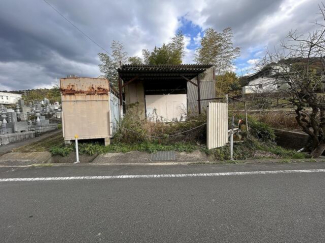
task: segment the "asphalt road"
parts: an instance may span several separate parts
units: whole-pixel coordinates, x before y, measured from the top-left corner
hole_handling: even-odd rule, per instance
[[[204,176],[176,178],[151,178],[87,179],[51,181],[2,181],[6,178],[56,178],[80,176],[158,175],[237,172],[321,169],[325,169],[325,164],[319,163],[304,164],[276,165],[232,165],[164,166],[89,166],[26,168],[0,168],[0,206],[0,242],[151,242],[325,242],[325,172],[264,174],[224,174],[220,176]]]

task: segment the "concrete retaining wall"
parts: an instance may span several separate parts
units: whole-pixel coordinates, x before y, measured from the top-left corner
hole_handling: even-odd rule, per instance
[[[17,142],[28,139],[36,137],[35,136],[35,131],[29,131],[27,132],[15,133],[0,135],[0,145],[5,145],[11,143]]]
[[[47,124],[49,125],[37,127],[37,125],[35,129],[37,134],[37,135],[52,131],[53,131],[58,129],[58,124]]]
[[[285,147],[283,148],[298,150],[302,148],[307,144],[308,140],[308,135],[303,133],[289,131],[277,129],[274,129],[276,137],[276,143],[280,146]]]

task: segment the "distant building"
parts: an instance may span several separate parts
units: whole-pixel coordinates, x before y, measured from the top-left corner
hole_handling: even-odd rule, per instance
[[[285,83],[280,77],[279,79],[279,74],[283,75],[284,74],[289,71],[289,66],[271,65],[264,68],[260,71],[248,77],[247,80],[249,81],[248,85],[244,86],[242,89],[242,93],[244,94],[263,93],[267,93],[276,92],[282,89],[286,88],[287,85]]]
[[[16,104],[22,97],[22,95],[20,94],[11,93],[7,92],[0,92],[0,104]]]

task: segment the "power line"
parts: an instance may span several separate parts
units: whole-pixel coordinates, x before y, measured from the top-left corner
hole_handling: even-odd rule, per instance
[[[108,51],[102,47],[95,41],[91,38],[85,33],[81,30],[68,19],[60,12],[55,8],[48,2],[46,0],[42,0],[47,4],[62,17],[68,22],[81,33],[85,36],[92,42],[108,54],[110,55]]]

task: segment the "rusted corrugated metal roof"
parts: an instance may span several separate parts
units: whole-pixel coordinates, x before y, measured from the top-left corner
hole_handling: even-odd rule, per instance
[[[124,65],[120,68],[118,70],[120,77],[126,82],[138,75],[138,80],[147,80],[152,82],[156,80],[156,81],[163,80],[184,80],[183,76],[184,77],[191,79],[195,77],[199,74],[202,73],[212,66],[212,65],[183,64],[179,65],[171,65],[168,64],[164,65]]]

